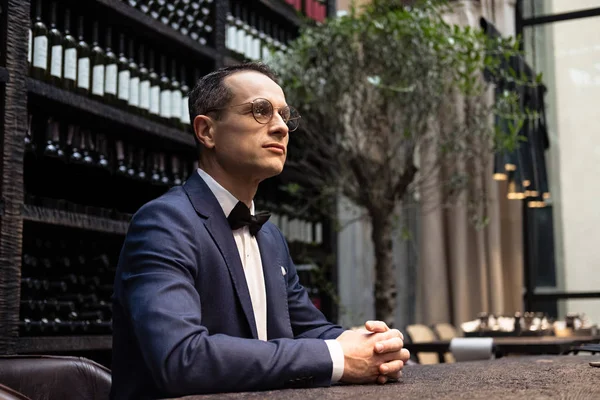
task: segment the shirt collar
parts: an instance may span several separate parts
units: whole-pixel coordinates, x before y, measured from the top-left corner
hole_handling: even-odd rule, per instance
[[[214,195],[222,208],[225,215],[228,216],[231,212],[239,200],[226,189],[222,186],[211,176],[206,172],[198,167],[197,172],[207,185]],[[253,200],[251,204],[250,211],[251,215],[254,215],[255,211],[254,203]]]

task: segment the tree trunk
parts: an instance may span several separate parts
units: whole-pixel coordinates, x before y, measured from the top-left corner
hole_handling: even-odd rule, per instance
[[[379,210],[371,213],[372,231],[372,239],[374,247],[375,257],[375,305],[376,319],[386,322],[389,327],[393,327],[395,321],[396,297],[397,293],[396,286],[396,278],[394,273],[392,232],[393,218],[393,214],[383,214]]]

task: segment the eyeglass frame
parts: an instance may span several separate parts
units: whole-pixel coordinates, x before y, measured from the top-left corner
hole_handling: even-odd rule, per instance
[[[267,122],[260,122],[257,118],[254,112],[254,107],[251,108],[252,115],[256,122],[262,125],[265,125],[271,122],[275,114],[275,110],[283,118],[279,112],[279,110],[287,108],[291,110],[295,110],[299,117],[289,118],[286,122],[284,119],[285,124],[292,120],[296,120],[301,118],[301,116],[295,108],[291,106],[287,105],[283,107],[274,107],[271,101],[267,99],[263,98],[257,98],[249,102],[217,108],[212,108],[205,111],[205,113],[209,113],[214,111],[218,111],[241,106],[247,105],[251,105],[253,106],[255,102],[259,100],[263,100],[269,103],[273,111],[270,118]],[[299,126],[299,122],[298,125],[294,130],[290,130],[288,126],[289,132],[293,132],[297,130]]]

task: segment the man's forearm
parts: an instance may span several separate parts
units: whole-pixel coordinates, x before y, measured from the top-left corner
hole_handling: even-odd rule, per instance
[[[229,391],[249,391],[281,388],[291,384],[308,386],[327,386],[331,385],[332,361],[324,341],[312,339],[277,339],[266,342],[253,339],[244,339],[218,334],[210,336],[190,337],[171,350],[164,349],[162,357],[157,354],[152,357],[155,362],[150,368],[158,386],[162,388],[166,394],[179,396],[193,394],[211,393]]]

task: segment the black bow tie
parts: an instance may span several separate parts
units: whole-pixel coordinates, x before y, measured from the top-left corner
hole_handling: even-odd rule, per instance
[[[269,219],[271,214],[268,212],[259,212],[254,215],[250,215],[250,210],[244,203],[240,201],[235,206],[227,218],[232,231],[248,225],[251,235],[255,236],[265,222]]]

